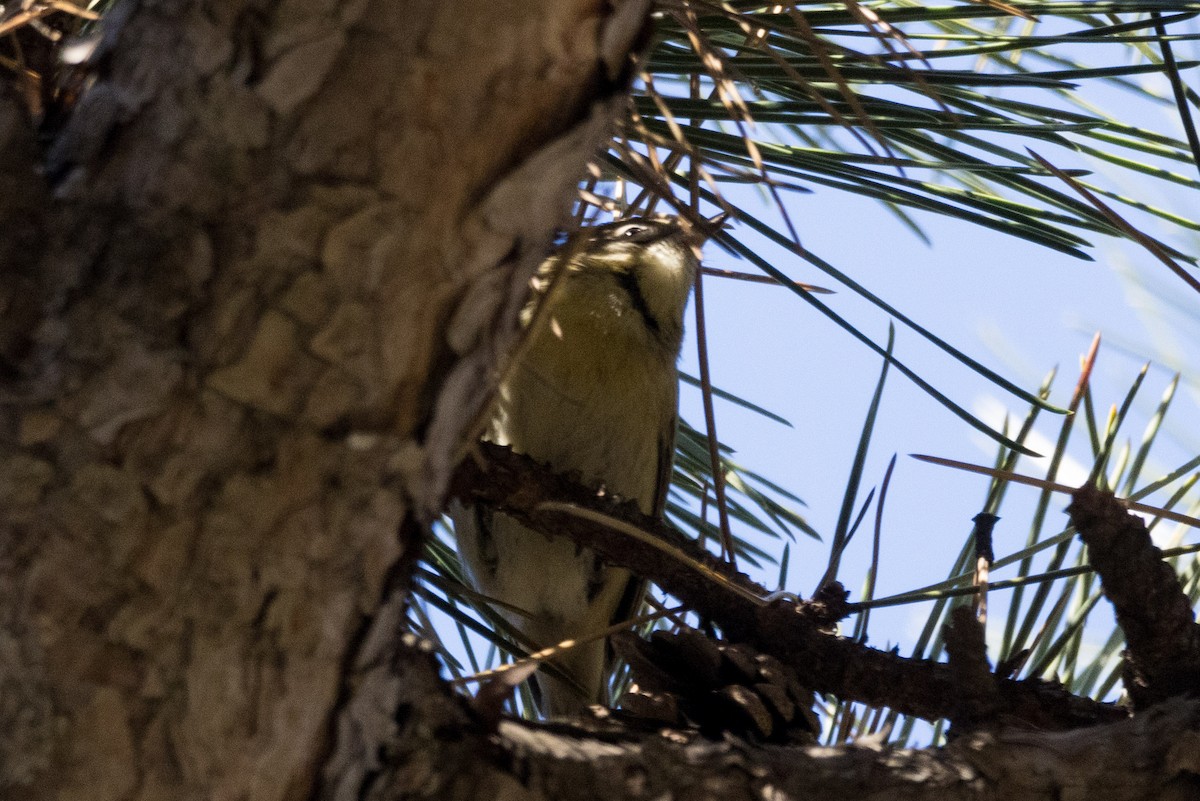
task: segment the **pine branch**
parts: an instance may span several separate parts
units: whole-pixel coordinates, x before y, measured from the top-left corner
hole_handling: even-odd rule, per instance
[[[490,504],[533,529],[567,537],[601,554],[607,561],[639,572],[701,616],[715,623],[731,642],[745,642],[794,668],[802,684],[819,692],[928,719],[967,719],[959,679],[948,665],[876,650],[831,633],[831,627],[844,613],[844,594],[806,602],[790,597],[774,597],[665,524],[640,514],[632,502],[619,502],[553,472],[529,458],[490,443],[480,443],[477,460],[467,459],[456,473],[451,492],[467,500]],[[1127,714],[1119,708],[1070,694],[1062,686],[1039,680],[997,679],[996,690],[1008,717],[1044,729],[1069,729],[1122,719]]]
[[[1144,709],[1167,698],[1200,690],[1200,625],[1196,624],[1188,596],[1182,591],[1175,570],[1162,560],[1162,552],[1153,543],[1142,519],[1129,512],[1123,503],[1111,494],[1087,485],[1076,491],[1068,511],[1081,539],[1089,546],[1089,557],[1102,582],[1128,644],[1124,674],[1124,684],[1137,709]]]

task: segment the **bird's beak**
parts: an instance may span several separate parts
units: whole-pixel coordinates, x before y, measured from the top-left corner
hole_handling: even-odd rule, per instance
[[[686,234],[692,244],[698,247],[717,234],[721,229],[726,220],[731,216],[729,212],[722,212],[697,224],[688,224]]]
[[[731,215],[729,211],[723,211],[708,219],[707,222],[708,227],[713,231],[719,230]]]

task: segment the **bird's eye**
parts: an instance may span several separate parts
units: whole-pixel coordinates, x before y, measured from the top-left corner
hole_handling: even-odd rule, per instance
[[[620,231],[620,236],[627,238],[631,238],[640,234],[647,229],[638,225],[631,225],[624,228]]]

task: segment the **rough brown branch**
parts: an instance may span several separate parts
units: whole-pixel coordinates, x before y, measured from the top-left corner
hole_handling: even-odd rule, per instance
[[[966,736],[944,749],[893,749],[867,743],[835,747],[752,746],[733,737],[721,742],[669,735],[598,736],[507,720],[496,731],[480,724],[433,679],[429,656],[411,648],[398,648],[390,660],[399,707],[397,716],[378,715],[394,732],[358,798],[381,801],[403,798],[449,800],[482,798],[635,801],[662,797],[758,801],[764,798],[819,798],[829,801],[864,798],[1014,801],[1058,801],[1064,798],[1092,798],[1121,801],[1195,798],[1200,767],[1200,703],[1190,702],[1159,708],[1135,719],[1073,732],[1040,732],[1022,728]]]
[[[706,567],[725,576],[726,582],[716,581],[649,543],[631,537],[614,528],[559,511],[545,510],[547,500],[564,501],[620,519],[699,559],[706,558],[697,547],[668,526],[641,515],[629,504],[617,504],[549,471],[532,460],[484,442],[479,453],[486,455],[487,469],[469,458],[459,469],[454,491],[497,506],[533,528],[568,536],[596,551],[612,562],[638,571],[702,616],[716,622],[730,640],[747,642],[794,667],[803,685],[844,698],[931,719],[961,717],[958,682],[945,664],[910,659],[864,646],[828,633],[829,616],[808,605],[783,598],[770,603],[747,596],[745,590],[764,592],[743,576],[732,574],[712,556],[707,557]],[[997,690],[1008,715],[1043,729],[1064,729],[1120,719],[1125,713],[1111,706],[1071,695],[1059,686],[1039,681],[997,681]]]
[[[1086,486],[1077,490],[1068,511],[1081,539],[1088,545],[1090,562],[1100,576],[1105,594],[1112,604],[1128,645],[1125,657],[1124,682],[1136,708],[1143,709],[1171,696],[1200,690],[1200,627],[1195,622],[1190,602],[1180,587],[1178,578],[1171,566],[1163,561],[1161,551],[1153,545],[1143,519],[1129,512],[1112,494]]]
[[[961,605],[951,611],[950,622],[945,631],[945,641],[949,667],[959,686],[958,716],[950,720],[956,731],[960,729],[969,730],[992,723],[1003,709],[1003,702],[997,689],[997,680],[987,660],[984,626],[976,618],[970,606]]]

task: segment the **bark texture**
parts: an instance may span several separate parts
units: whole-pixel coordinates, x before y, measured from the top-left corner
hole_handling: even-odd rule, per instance
[[[1123,719],[1128,713],[1123,708],[1070,694],[1062,685],[1037,679],[1013,680],[988,673],[982,642],[977,642],[949,664],[907,658],[835,635],[833,626],[846,615],[845,591],[834,582],[815,598],[801,602],[793,596],[770,599],[767,591],[661,521],[642,515],[633,503],[619,503],[504,447],[482,442],[478,460],[464,460],[456,476],[455,491],[476,500],[494,505],[532,528],[568,536],[613,563],[634,569],[721,629],[725,639],[747,643],[793,668],[803,686],[824,693],[933,720],[945,718],[961,723],[976,722],[980,714],[1001,704],[1008,719],[1041,729],[1067,729]],[[979,636],[966,628],[967,640]]]
[[[1094,799],[1109,801],[1180,801],[1200,798],[1200,706],[1194,700],[1161,707],[1137,718],[1073,732],[1041,732],[1022,728],[964,736],[945,749],[893,749],[869,741],[840,747],[751,745],[732,736],[719,743],[670,730],[637,736],[605,734],[503,721],[490,734],[468,709],[439,702],[440,690],[435,684],[419,683],[403,687],[394,747],[385,748],[390,764],[362,797],[369,799],[416,798],[454,801],[458,799],[647,801],[666,797],[699,801],[782,801],[815,798],[852,801],[936,799],[940,801],[1056,801]],[[417,650],[401,648],[392,654],[395,664],[412,666],[425,658]]]
[[[35,247],[4,251],[5,305],[23,309],[19,327],[6,312],[0,444],[0,796],[27,799],[281,799],[310,797],[352,693],[348,680],[369,623],[389,610],[383,600],[421,539],[416,521],[432,514],[513,331],[527,282],[612,116],[612,96],[646,18],[638,2],[388,2],[130,0],[109,14],[94,62],[95,81],[45,158],[50,204]],[[6,145],[0,178],[29,180],[34,161],[13,165]],[[0,112],[0,135],[7,141],[18,122],[7,105]]]
[[[1162,553],[1153,543],[1143,519],[1129,512],[1122,502],[1111,494],[1086,486],[1076,491],[1068,511],[1081,539],[1089,546],[1089,558],[1101,579],[1104,592],[1111,605],[1128,644],[1124,653],[1123,682],[1135,708],[1145,709],[1174,696],[1200,694],[1200,632],[1189,596],[1182,588],[1174,567],[1163,561]]]

